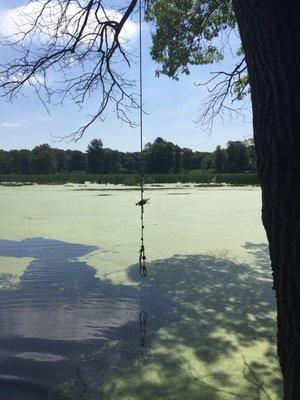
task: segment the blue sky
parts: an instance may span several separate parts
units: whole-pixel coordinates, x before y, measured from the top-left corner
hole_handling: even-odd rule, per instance
[[[207,90],[203,87],[196,87],[194,83],[207,81],[210,77],[210,73],[233,65],[234,61],[229,51],[221,65],[211,65],[194,67],[190,76],[181,78],[179,82],[171,80],[165,77],[155,78],[155,71],[157,65],[150,59],[149,50],[151,42],[150,33],[150,27],[145,25],[143,29],[144,85],[144,101],[146,114],[144,120],[144,138],[145,142],[153,141],[156,137],[160,136],[182,146],[201,151],[211,151],[219,144],[223,146],[230,140],[240,140],[250,136],[252,131],[250,111],[245,113],[245,118],[235,118],[223,121],[219,119],[215,120],[213,131],[209,134],[195,123],[200,113],[199,108],[207,96]],[[92,138],[101,138],[105,146],[124,151],[136,151],[139,147],[139,132],[137,128],[132,128],[116,119],[115,114],[108,114],[104,122],[98,121],[86,132],[84,137],[76,143],[65,140],[55,141],[51,135],[62,137],[72,132],[81,125],[92,107],[93,98],[86,106],[84,111],[80,111],[77,106],[71,103],[67,103],[62,107],[50,107],[50,117],[41,103],[30,89],[26,88],[20,97],[11,104],[4,99],[0,99],[0,148],[7,149],[31,148],[42,143],[48,143],[54,147],[79,149],[84,151]],[[2,0],[0,7],[0,23],[3,29],[3,17],[8,10],[27,3],[23,0]],[[130,45],[133,51],[137,46],[137,38],[133,37]],[[1,62],[7,58],[7,50],[1,50]],[[238,46],[238,40],[233,37],[233,47]],[[133,66],[133,74],[138,73],[137,68]]]

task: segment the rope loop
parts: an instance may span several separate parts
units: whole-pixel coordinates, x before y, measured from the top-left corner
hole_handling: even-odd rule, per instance
[[[147,272],[146,261],[145,248],[143,244],[142,243],[139,253],[139,272],[141,276],[145,278],[147,276],[148,270]]]
[[[146,324],[147,323],[148,317],[148,315],[146,311],[141,311],[139,315],[139,319],[140,323],[143,327],[144,329]]]
[[[141,311],[139,315],[140,331],[140,358],[141,362],[144,362],[146,357],[146,353],[145,349],[146,341],[147,330],[146,328],[148,317],[148,315],[146,311]]]
[[[146,330],[146,326],[148,318],[148,315],[146,311],[141,311],[139,315],[140,328],[141,346],[143,347],[145,344],[146,339],[146,335],[147,331]]]

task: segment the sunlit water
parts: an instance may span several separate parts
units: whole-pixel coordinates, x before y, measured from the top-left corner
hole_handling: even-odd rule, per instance
[[[195,188],[151,193],[151,203],[146,212],[146,250],[149,274],[145,280],[139,277],[137,265],[139,243],[138,232],[138,210],[135,206],[136,192],[108,191],[67,189],[62,187],[34,187],[30,188],[0,188],[0,323],[0,399],[7,400],[98,400],[148,400],[152,399],[175,400],[228,400],[232,399],[275,400],[280,398],[281,382],[276,355],[275,303],[264,233],[259,222],[260,194],[258,189],[222,190],[201,191]],[[148,312],[146,326],[141,326],[139,315],[142,310]]]

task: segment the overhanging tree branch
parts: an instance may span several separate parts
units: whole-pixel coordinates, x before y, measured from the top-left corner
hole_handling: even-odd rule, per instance
[[[209,95],[202,105],[200,118],[198,119],[197,123],[205,128],[209,132],[211,132],[216,117],[218,116],[222,118],[226,116],[231,118],[233,114],[244,116],[245,108],[240,106],[237,107],[233,104],[238,100],[243,100],[249,92],[249,86],[246,62],[244,56],[234,67],[232,71],[218,71],[212,73],[213,77],[204,83],[196,84],[196,86],[204,86],[208,89]]]
[[[85,101],[97,92],[98,96],[96,111],[89,118],[77,131],[68,136],[73,139],[78,140],[96,119],[105,117],[104,112],[111,103],[118,118],[133,126],[135,122],[130,119],[130,110],[138,108],[138,95],[134,92],[135,82],[125,77],[123,72],[124,66],[131,67],[132,55],[126,46],[126,40],[122,35],[137,4],[138,0],[131,0],[126,7],[114,10],[109,10],[104,7],[102,0],[91,0],[84,2],[79,2],[75,0],[60,0],[56,1],[44,0],[34,1],[30,0],[28,5],[39,6],[34,15],[29,15],[27,6],[20,13],[20,19],[26,23],[18,24],[16,33],[1,40],[1,44],[8,46],[14,51],[16,56],[6,64],[0,66],[0,94],[11,100],[15,99],[26,86],[31,85],[45,106],[49,104],[62,104],[67,99],[71,99],[82,108]]]
[[[24,7],[17,24],[17,33],[1,40],[0,44],[7,45],[15,51],[16,57],[0,67],[0,94],[11,100],[17,97],[26,86],[31,86],[47,109],[49,104],[60,105],[70,99],[82,109],[89,98],[93,97],[94,110],[84,124],[76,131],[70,134],[68,138],[77,140],[82,137],[87,128],[98,119],[104,119],[106,112],[114,111],[118,118],[132,126],[137,126],[130,113],[139,107],[138,95],[135,91],[135,81],[123,73],[131,67],[132,57],[124,39],[127,24],[137,5],[138,0],[128,0],[125,5],[113,10],[105,8],[102,0],[30,0],[28,4],[34,6],[34,13],[29,13],[28,6]],[[156,31],[153,35],[152,57],[162,65],[158,73],[162,73],[177,79],[179,73],[190,73],[189,66],[212,63],[223,59],[223,48],[216,45],[215,37],[220,34],[228,36],[236,26],[231,6],[231,0],[200,0],[196,2],[184,2],[169,0],[145,0],[147,20],[154,22]],[[232,103],[243,98],[248,92],[248,80],[244,58],[231,72],[221,71],[214,74],[213,78],[205,83],[209,88],[209,96],[201,108],[201,117],[197,121],[211,131],[215,116],[243,112],[242,107],[233,107]]]

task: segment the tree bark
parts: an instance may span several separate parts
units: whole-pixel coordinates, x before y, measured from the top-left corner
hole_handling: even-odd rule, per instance
[[[300,4],[299,0],[233,0],[233,5],[237,20],[245,53],[250,81],[253,110],[254,137],[258,158],[258,170],[262,187],[262,219],[268,238],[277,303],[278,341],[278,354],[283,375],[285,400],[300,400],[300,394]]]

